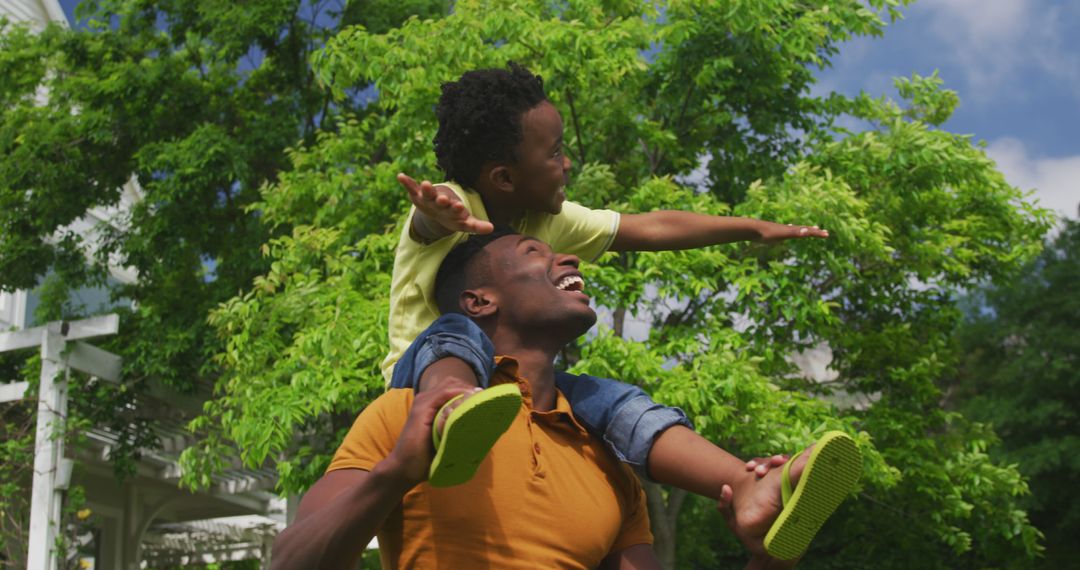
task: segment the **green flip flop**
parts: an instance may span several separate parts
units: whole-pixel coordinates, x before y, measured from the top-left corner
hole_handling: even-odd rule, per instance
[[[790,478],[790,467],[802,452],[792,457],[783,467],[781,485],[783,509],[765,537],[764,544],[768,555],[783,560],[793,560],[803,554],[821,527],[853,489],[862,472],[862,462],[861,455],[853,439],[843,432],[830,431],[820,438],[813,447],[798,484],[792,493]]]
[[[444,425],[441,433],[433,428],[433,439],[436,453],[429,470],[429,484],[434,487],[447,487],[464,483],[471,479],[479,465],[497,440],[509,427],[518,413],[522,400],[519,387],[513,383],[496,385],[474,394],[451,412]],[[447,402],[444,407],[465,395],[460,395]]]

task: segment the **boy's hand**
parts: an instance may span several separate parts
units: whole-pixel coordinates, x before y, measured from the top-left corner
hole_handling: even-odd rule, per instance
[[[419,212],[423,214],[430,222],[441,227],[448,232],[465,232],[479,234],[485,234],[493,231],[493,225],[489,222],[480,220],[472,216],[458,196],[451,190],[444,186],[436,186],[425,180],[421,184],[403,173],[398,173],[397,180],[407,190],[411,201]],[[425,237],[442,237],[438,236],[425,235]]]
[[[818,226],[800,226],[789,224],[785,225],[776,223],[763,221],[759,229],[759,237],[756,241],[768,244],[778,243],[788,239],[807,238],[825,238],[829,237],[828,231],[818,228]]]

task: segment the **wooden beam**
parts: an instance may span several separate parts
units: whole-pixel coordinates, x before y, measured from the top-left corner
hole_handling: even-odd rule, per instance
[[[19,382],[0,384],[0,403],[16,401],[23,399],[28,388],[28,382]]]
[[[111,314],[83,319],[76,321],[56,323],[50,323],[49,327],[60,326],[59,332],[68,341],[92,338],[117,334],[119,326],[119,314]]]
[[[72,344],[67,356],[67,363],[68,367],[114,383],[119,382],[121,375],[122,361],[121,357],[78,340]]]
[[[12,332],[0,333],[0,353],[34,347],[41,345],[43,337],[44,327],[35,327],[35,328]]]
[[[51,323],[47,325],[19,331],[0,333],[0,352],[5,352],[33,347],[41,345],[43,341],[43,335],[47,330],[59,335],[68,341],[92,338],[117,334],[119,322],[119,317],[116,313],[74,321],[62,321]]]

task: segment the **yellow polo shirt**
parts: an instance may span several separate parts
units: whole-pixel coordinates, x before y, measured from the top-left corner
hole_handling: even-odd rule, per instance
[[[433,488],[424,483],[408,492],[377,533],[383,568],[488,568],[511,569],[560,568],[594,569],[609,553],[652,541],[645,495],[638,481],[629,468],[617,460],[575,420],[565,397],[559,392],[554,410],[545,413],[532,410],[527,381],[517,376],[517,363],[510,358],[499,358],[492,384],[514,381],[522,388],[524,402],[514,423],[496,443],[470,482],[447,488]],[[333,459],[328,471],[350,468],[370,470],[391,452],[402,430],[415,395],[411,389],[393,389],[378,398],[360,414]]]
[[[415,209],[411,207],[397,246],[391,284],[389,325],[389,352],[381,365],[385,380],[389,385],[394,365],[416,337],[440,316],[434,296],[435,275],[442,261],[453,247],[466,240],[470,235],[460,231],[429,244],[419,243],[409,234]],[[609,210],[592,210],[572,202],[565,202],[561,213],[556,215],[533,211],[527,213],[513,228],[521,234],[539,239],[549,244],[554,251],[575,255],[586,261],[593,261],[610,247],[619,226],[619,213]],[[481,220],[489,220],[481,198],[477,192],[464,190],[454,183],[440,183],[451,188],[461,199],[473,216]]]

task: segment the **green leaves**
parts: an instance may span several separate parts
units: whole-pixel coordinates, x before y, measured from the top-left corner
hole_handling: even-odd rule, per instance
[[[678,209],[824,227],[829,240],[798,240],[771,247],[739,244],[678,252],[609,254],[585,269],[590,293],[613,317],[568,363],[576,370],[640,383],[659,400],[685,408],[703,434],[744,456],[793,451],[829,428],[855,434],[867,460],[862,499],[847,505],[815,543],[823,567],[1030,566],[1040,535],[1024,515],[1025,482],[1017,468],[986,454],[992,433],[942,409],[942,385],[964,361],[953,334],[962,319],[957,292],[985,282],[1004,283],[1037,254],[1052,217],[1006,181],[972,138],[940,130],[959,100],[936,76],[897,79],[901,101],[809,95],[816,68],[828,65],[841,41],[880,33],[905,2],[884,0],[601,2],[488,1],[432,2],[350,2],[329,28],[298,14],[296,4],[272,2],[248,10],[213,2],[89,3],[79,13],[98,18],[97,32],[6,33],[0,53],[0,149],[0,275],[6,288],[33,286],[50,267],[74,283],[102,281],[104,263],[87,268],[78,238],[45,239],[92,207],[114,206],[133,174],[143,198],[105,237],[98,260],[113,259],[138,271],[140,281],[113,290],[139,304],[125,319],[120,347],[133,376],[187,385],[197,378],[216,383],[215,396],[191,426],[204,439],[182,456],[187,485],[202,486],[239,451],[246,465],[277,464],[283,492],[298,492],[318,477],[356,413],[383,388],[377,365],[385,353],[389,274],[407,200],[394,174],[439,180],[431,149],[439,85],[468,70],[519,61],[539,73],[566,126],[566,149],[575,166],[569,195],[583,204],[629,212]],[[985,412],[1033,420],[1057,417],[1061,409],[1038,404],[1021,411],[998,398]],[[1064,440],[1061,447],[1032,447],[1023,462],[1049,469],[1070,457]],[[818,378],[792,364],[808,348],[825,355]],[[834,127],[845,115],[871,123],[864,133]],[[712,561],[735,556],[733,544],[715,543]],[[50,107],[32,103],[39,84],[50,91]],[[711,509],[693,509],[694,517],[716,517]],[[1033,331],[1017,328],[1016,337],[1036,339]],[[1059,358],[1047,370],[1072,369]],[[627,316],[641,322],[632,335]]]
[[[779,246],[735,245],[680,252],[609,254],[585,268],[591,296],[613,315],[610,327],[583,341],[568,363],[574,370],[639,383],[664,402],[685,408],[701,432],[732,451],[748,456],[796,450],[828,428],[856,434],[866,457],[865,501],[851,507],[820,547],[843,552],[836,565],[867,563],[868,553],[904,550],[913,558],[873,558],[878,567],[934,558],[947,567],[963,559],[1022,561],[1037,553],[1037,533],[1016,505],[1025,488],[1015,469],[968,447],[983,434],[941,411],[939,382],[957,363],[952,333],[960,315],[953,290],[984,280],[1005,278],[1036,252],[1050,217],[1009,186],[969,138],[932,128],[946,119],[958,100],[936,77],[898,80],[904,105],[882,99],[808,96],[814,66],[826,65],[838,42],[855,35],[879,34],[897,2],[742,3],[670,2],[661,9],[625,3],[512,4],[469,1],[441,20],[411,19],[382,33],[355,26],[334,37],[314,58],[315,73],[342,100],[351,89],[373,88],[379,97],[369,108],[290,154],[294,169],[263,189],[261,207],[271,224],[300,228],[290,238],[273,241],[267,249],[274,264],[251,292],[219,308],[213,322],[230,345],[221,407],[212,410],[255,462],[277,452],[288,489],[301,488],[337,443],[329,434],[343,428],[377,386],[372,366],[383,349],[381,331],[387,285],[371,276],[388,270],[395,233],[407,203],[392,179],[397,170],[436,179],[430,147],[438,85],[470,69],[518,60],[540,73],[567,126],[567,151],[577,166],[570,196],[584,204],[632,213],[666,208],[747,216],[829,229],[829,240],[792,241]],[[823,351],[831,380],[811,379],[791,360],[807,348]],[[829,127],[844,113],[870,121],[875,130],[849,134]],[[304,432],[307,448],[286,440],[282,424]],[[628,316],[653,326],[629,341]],[[345,279],[360,262],[369,264],[363,279]],[[330,354],[331,367],[312,361],[312,354]],[[352,355],[344,348],[354,338],[363,339]],[[883,525],[873,539],[859,529]],[[857,534],[859,551],[842,548]],[[252,381],[260,394],[247,396]]]
[[[1080,260],[1077,256],[1080,227],[1074,220],[1064,220],[1057,234],[1048,239],[1047,247],[1040,257],[1026,265],[1016,279],[978,289],[970,294],[958,336],[962,356],[956,373],[946,381],[955,407],[974,419],[991,424],[1001,439],[990,440],[989,454],[1011,463],[1030,480],[1032,495],[1019,502],[1030,510],[1032,521],[1046,533],[1046,564],[1065,564],[1076,529],[1076,503],[1060,499],[1073,488],[1078,470],[1076,427],[1078,415],[1073,395],[1077,388],[1076,359],[1080,348],[1075,331],[1080,313],[1080,302],[1073,284],[1080,275]],[[1008,527],[1004,520],[992,523],[998,532],[1024,533],[1025,527]]]

